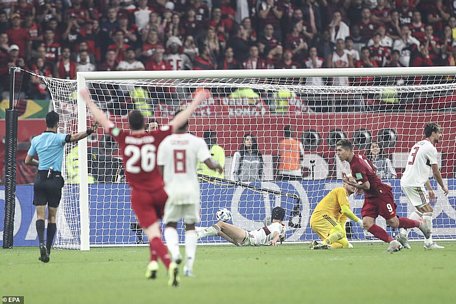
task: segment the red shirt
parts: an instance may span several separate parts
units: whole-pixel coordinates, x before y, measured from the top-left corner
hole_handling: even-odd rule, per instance
[[[60,78],[67,79],[76,79],[77,74],[76,67],[76,63],[70,60],[68,64],[66,66],[63,60],[60,60],[58,63],[57,68],[58,74]]]
[[[164,60],[161,61],[157,63],[155,60],[151,60],[151,61],[146,62],[145,66],[145,70],[155,71],[156,70],[173,70],[172,66],[167,62]]]
[[[389,16],[391,10],[389,8],[385,7],[382,9],[376,7],[370,11],[373,13],[371,14],[379,18],[384,18]]]
[[[369,21],[365,22],[361,21],[358,25],[360,29],[360,34],[362,38],[366,41],[368,41],[373,35],[376,28],[376,26],[373,22]]]
[[[421,55],[420,55],[416,57],[411,61],[411,65],[409,66],[418,67],[422,67],[433,66],[435,65],[432,60],[430,56],[425,57]]]
[[[250,58],[250,57],[242,63],[242,68],[245,69],[266,69],[268,68],[267,63],[266,61],[260,58],[259,58],[255,61],[251,59]]]
[[[378,197],[381,191],[390,191],[390,187],[382,182],[380,178],[376,174],[374,165],[363,155],[355,154],[353,158],[350,162],[350,166],[352,175],[356,180],[358,182],[364,183],[369,180],[370,185],[370,189],[365,191],[365,198],[373,198]]]
[[[80,7],[81,8],[69,8],[66,12],[67,16],[71,16],[74,15],[74,16],[80,24],[85,21],[90,20],[88,11],[84,8]]]
[[[158,168],[156,155],[160,144],[167,136],[172,134],[172,127],[166,125],[157,130],[150,132],[146,132],[138,134],[132,134],[127,130],[122,130],[115,127],[110,129],[110,133],[119,144],[126,176],[128,182],[131,188],[153,192],[164,187],[163,178]]]
[[[114,43],[108,46],[108,50],[113,50],[117,52],[117,56],[116,58],[119,62],[125,59],[125,54],[127,49],[130,48],[130,45],[126,44],[118,45]]]
[[[46,61],[52,62],[54,63],[58,61],[61,54],[61,47],[60,43],[56,42],[51,42],[53,43],[45,43],[46,53],[46,57],[45,55]]]
[[[239,69],[240,67],[240,66],[236,60],[237,59],[233,59],[233,61],[229,62],[226,60],[223,61],[219,68],[220,69],[224,70],[235,69]]]
[[[212,70],[216,69],[216,66],[214,62],[209,58],[207,58],[207,59],[200,56],[196,56],[193,63],[193,70]]]
[[[390,49],[386,47],[381,46],[375,47],[377,46],[373,45],[369,47],[370,53],[370,58],[371,60],[376,62],[377,66],[382,67],[386,63],[390,56]]]
[[[21,57],[25,57],[27,43],[30,39],[30,35],[27,29],[21,28],[11,28],[6,31],[6,32],[8,36],[10,45],[15,44],[19,46],[19,56]]]

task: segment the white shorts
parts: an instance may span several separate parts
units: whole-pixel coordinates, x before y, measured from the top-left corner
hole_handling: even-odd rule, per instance
[[[180,204],[166,203],[164,211],[163,223],[167,223],[172,222],[177,222],[182,218],[186,224],[192,224],[200,222],[200,207],[199,203],[193,204]]]
[[[245,237],[241,244],[241,246],[255,246],[255,238],[249,231],[245,231]]]
[[[402,190],[414,207],[421,207],[429,203],[429,196],[424,186],[419,187],[405,186],[401,186]]]
[[[240,244],[243,246],[257,246],[266,245],[266,238],[265,233],[261,230],[256,230],[254,231],[245,231],[245,237],[242,243]]]

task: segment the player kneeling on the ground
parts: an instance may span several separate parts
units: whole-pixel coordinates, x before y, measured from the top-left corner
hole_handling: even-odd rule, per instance
[[[320,237],[323,242],[312,241],[311,249],[323,249],[352,248],[346,237],[346,233],[344,228],[347,217],[349,218],[363,227],[362,220],[360,219],[351,211],[348,197],[356,191],[356,188],[344,182],[343,187],[338,187],[330,191],[318,204],[313,212],[310,221],[311,229]]]
[[[285,216],[285,210],[281,207],[274,207],[271,215],[272,223],[259,229],[253,231],[249,231],[228,223],[220,221],[210,227],[204,228],[200,228],[198,231],[198,238],[217,235],[223,238],[237,246],[249,246],[271,245],[276,246],[280,240],[284,238],[286,229],[284,224],[282,222]]]

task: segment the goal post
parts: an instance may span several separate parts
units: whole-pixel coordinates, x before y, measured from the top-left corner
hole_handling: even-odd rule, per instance
[[[90,232],[89,228],[90,224],[88,182],[87,141],[83,140],[77,143],[79,147],[78,152],[80,184],[79,189],[80,215],[81,230],[80,235],[81,250],[90,250]],[[84,132],[87,128],[87,111],[86,106],[81,97],[79,91],[87,87],[84,77],[77,77],[77,90],[78,88],[77,97],[78,123],[78,132]]]
[[[456,70],[454,66],[439,66],[437,67],[393,67],[371,68],[346,68],[328,69],[324,68],[320,69],[276,69],[254,70],[245,69],[243,70],[193,70],[171,71],[107,71],[85,72],[78,72],[78,79],[91,80],[128,80],[151,79],[202,79],[207,78],[212,79],[235,78],[245,79],[250,78],[289,78],[312,77],[341,77],[345,76],[350,77],[377,76],[453,76]]]
[[[159,124],[167,124],[176,110],[189,101],[195,89],[201,86],[211,90],[213,97],[199,108],[190,122],[189,130],[202,138],[209,130],[217,134],[217,142],[225,151],[226,160],[224,178],[201,181],[202,225],[214,224],[217,209],[228,208],[233,212],[233,223],[247,229],[258,229],[275,205],[282,205],[287,211],[286,223],[290,222],[287,241],[304,242],[319,238],[309,228],[310,215],[318,202],[333,188],[342,184],[340,178],[347,167],[335,157],[334,143],[339,139],[347,138],[353,141],[357,152],[366,154],[371,143],[375,141],[379,143],[397,176],[384,178],[392,185],[399,213],[406,217],[413,209],[400,190],[399,178],[404,168],[408,151],[415,142],[422,139],[424,122],[435,121],[444,127],[444,140],[437,146],[443,175],[451,192],[447,198],[439,191],[435,209],[436,239],[456,239],[455,183],[455,149],[453,140],[456,134],[456,67],[435,67],[429,68],[320,69],[272,70],[86,72],[78,74],[77,81],[42,78],[50,91],[56,111],[63,116],[62,132],[85,131],[91,118],[78,93],[81,88],[88,87],[97,103],[120,127],[128,127],[126,116],[131,109],[140,109],[149,121],[155,118]],[[135,246],[145,242],[129,204],[129,191],[124,178],[116,145],[108,135],[100,130],[85,141],[66,147],[64,171],[66,182],[58,218],[59,224],[56,247],[87,250],[92,246]],[[231,166],[234,154],[240,147],[245,134],[250,134],[256,138],[264,162],[261,180],[240,183],[223,182],[236,178]],[[300,177],[290,181],[281,179],[277,158],[278,147],[286,126],[291,126],[295,137],[303,143],[304,151],[301,161]],[[366,240],[365,236],[357,226],[347,230],[352,240]],[[333,77],[348,77],[348,86],[330,86]],[[351,201],[356,214],[360,214],[363,197],[353,197]],[[313,77],[322,77],[324,86],[316,86],[307,81]],[[222,242],[216,238],[207,238],[204,242],[215,244]],[[79,171],[74,179],[69,179],[75,168]],[[421,238],[415,232],[410,238]]]

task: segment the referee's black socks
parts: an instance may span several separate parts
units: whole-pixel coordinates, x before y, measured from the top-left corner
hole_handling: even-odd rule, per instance
[[[40,246],[42,244],[44,244],[44,237],[45,221],[41,219],[37,219],[39,220],[36,220],[36,228],[38,236]]]
[[[53,242],[54,237],[56,232],[56,223],[48,223],[47,228],[47,235],[46,246],[48,253],[49,255],[50,253]]]

